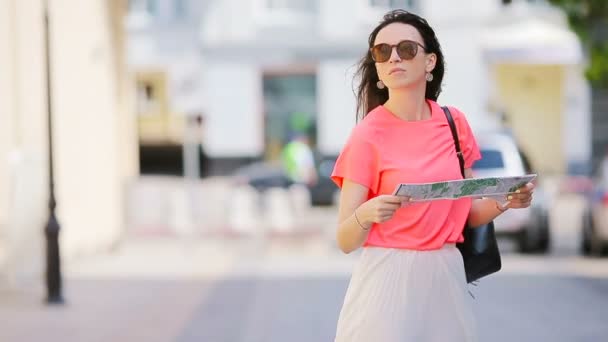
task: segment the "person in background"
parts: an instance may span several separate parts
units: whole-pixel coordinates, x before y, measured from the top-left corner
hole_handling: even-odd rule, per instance
[[[342,251],[349,253],[363,247],[349,284],[338,321],[335,341],[340,342],[415,342],[432,341],[469,342],[477,340],[475,324],[461,255],[455,244],[464,240],[462,234],[465,224],[476,227],[489,222],[510,208],[525,208],[530,206],[534,184],[527,184],[500,202],[490,198],[476,199],[467,198],[413,203],[408,197],[391,195],[398,184],[454,180],[462,178],[452,135],[445,115],[437,101],[444,72],[444,60],[437,37],[425,19],[402,10],[388,12],[369,36],[369,49],[359,64],[360,83],[357,95],[358,109],[363,118],[352,131],[335,164],[331,179],[341,188],[337,234],[337,244]],[[473,163],[480,158],[479,148],[464,114],[451,106],[465,162],[465,176],[471,177]]]
[[[599,173],[600,183],[604,188],[608,188],[608,145],[605,150],[604,156],[600,162]]]
[[[200,177],[204,178],[209,176],[211,171],[211,160],[208,155],[205,148],[204,144],[205,136],[205,120],[203,114],[198,114],[195,118],[196,125],[198,132],[198,137],[199,141],[197,150],[199,154],[199,163]]]
[[[292,139],[284,147],[282,153],[282,160],[285,171],[292,182],[311,186],[317,183],[317,175],[313,151],[310,146],[308,137],[302,133],[296,133]]]

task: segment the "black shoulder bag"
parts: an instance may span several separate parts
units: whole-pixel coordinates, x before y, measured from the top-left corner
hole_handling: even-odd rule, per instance
[[[456,245],[461,252],[463,259],[467,283],[473,282],[483,277],[501,270],[501,259],[495,234],[494,224],[492,222],[478,227],[471,227],[466,224],[463,233],[465,241]],[[442,107],[451,130],[454,141],[455,147],[459,161],[461,174],[465,179],[464,166],[464,161],[459,142],[458,135],[452,115],[447,107]]]

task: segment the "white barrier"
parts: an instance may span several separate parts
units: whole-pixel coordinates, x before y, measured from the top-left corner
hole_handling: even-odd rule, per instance
[[[230,226],[230,213],[233,208],[232,198],[235,187],[231,180],[227,178],[216,177],[203,180],[194,185],[194,197],[191,204],[195,224],[202,233],[218,233]]]
[[[309,228],[314,229],[317,225],[310,215],[312,211],[311,195],[307,187],[300,185],[294,185],[288,188],[272,188],[260,193],[252,187],[244,184],[236,184],[230,177],[217,177],[191,181],[178,177],[142,176],[128,187],[127,202],[128,206],[126,228],[136,234],[144,233],[148,230],[178,235],[195,236],[199,233],[208,234],[236,233],[240,235],[264,235],[268,232],[287,234],[302,232]]]
[[[242,185],[235,188],[232,192],[229,201],[228,219],[230,228],[236,232],[248,235],[253,235],[261,229],[260,225],[261,219],[259,203],[259,195],[254,188],[246,185]]]
[[[168,231],[171,208],[171,201],[168,200],[169,197],[168,190],[176,187],[171,185],[169,181],[161,177],[140,177],[127,187],[126,202],[126,227],[128,231],[133,231],[138,232],[163,230]]]
[[[293,209],[289,192],[285,189],[281,188],[270,188],[264,192],[264,205],[265,221],[267,226],[270,231],[285,233],[292,232],[295,227],[295,223]]]
[[[45,165],[41,159],[31,157],[27,158],[20,154],[15,154],[9,162],[12,182],[7,190],[9,197],[9,204],[7,221],[3,228],[2,235],[3,260],[0,266],[0,277],[8,281],[8,286],[17,286],[20,281],[40,276],[44,269],[43,261],[44,257],[44,239],[43,230],[48,218],[47,203],[31,199],[45,198],[45,192],[48,187],[45,176]]]
[[[309,212],[312,206],[312,202],[311,195],[309,190],[306,186],[299,184],[294,184],[289,187],[288,192],[289,190],[290,199],[293,209],[293,214],[296,216],[302,216]]]

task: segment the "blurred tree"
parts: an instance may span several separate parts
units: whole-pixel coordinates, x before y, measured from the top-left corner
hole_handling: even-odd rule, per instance
[[[586,76],[594,87],[608,89],[608,0],[548,0],[553,4],[563,9],[567,15],[570,26],[580,38],[589,57],[589,64],[586,72]]]

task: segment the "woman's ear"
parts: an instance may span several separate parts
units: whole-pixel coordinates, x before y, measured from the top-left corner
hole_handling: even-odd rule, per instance
[[[426,59],[426,72],[431,72],[435,67],[437,58],[436,54],[432,53],[433,54],[429,54]]]

